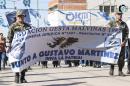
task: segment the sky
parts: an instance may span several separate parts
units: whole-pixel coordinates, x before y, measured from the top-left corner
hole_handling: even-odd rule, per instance
[[[40,27],[44,26],[44,23],[43,22],[47,20],[46,17],[47,19],[48,11],[48,2],[52,0],[0,0],[0,28],[4,33],[5,36],[7,36],[8,30],[8,23],[6,18],[6,14],[15,11],[13,10],[17,11],[13,8],[20,9],[35,9],[37,11],[37,8],[41,10],[38,11],[40,15],[40,16],[39,18],[35,18],[35,17],[31,15],[30,17],[31,21],[34,26],[38,26]],[[28,1],[25,3],[23,3],[23,1]],[[29,4],[26,3],[29,2]]]

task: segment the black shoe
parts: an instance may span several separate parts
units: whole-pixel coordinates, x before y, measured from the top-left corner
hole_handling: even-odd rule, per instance
[[[101,68],[101,65],[97,65],[97,68]]]
[[[127,71],[127,74],[130,74],[130,71]]]
[[[19,83],[19,80],[17,79],[15,79],[15,83]]]
[[[93,67],[96,68],[97,67],[96,64],[93,64]]]
[[[121,71],[120,70],[118,75],[121,76],[125,76],[125,74]]]
[[[110,76],[113,76],[114,75],[114,71],[112,70],[110,70],[109,73]]]
[[[15,83],[19,83],[20,79],[19,81],[19,76],[15,76],[15,80],[14,81]]]
[[[28,70],[32,70],[31,66],[30,68],[29,66]]]
[[[24,79],[20,81],[22,82],[20,83],[26,83],[28,82]]]

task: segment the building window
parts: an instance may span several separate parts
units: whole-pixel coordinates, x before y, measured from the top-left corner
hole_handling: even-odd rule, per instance
[[[115,12],[116,6],[112,6],[108,5],[109,6],[104,5],[106,6],[99,6],[100,13],[101,12],[106,12],[109,16],[110,13]]]
[[[115,12],[116,6],[111,6],[111,12]]]

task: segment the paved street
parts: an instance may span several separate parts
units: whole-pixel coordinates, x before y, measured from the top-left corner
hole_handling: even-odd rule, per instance
[[[27,76],[26,78],[28,82],[29,83],[23,84],[15,84],[14,81],[14,75],[8,67],[5,71],[0,71],[0,86],[130,86],[130,75],[124,76],[126,77],[117,76],[118,74],[117,68],[116,66],[115,74],[114,76],[110,76],[108,75],[109,67],[98,68],[88,67],[75,67],[69,68],[65,66],[61,68],[54,68],[51,66],[48,67],[50,68],[43,68],[43,70],[40,66],[36,66],[36,65],[32,67],[32,70],[30,70],[27,72]],[[124,73],[126,73],[126,66],[124,69]]]

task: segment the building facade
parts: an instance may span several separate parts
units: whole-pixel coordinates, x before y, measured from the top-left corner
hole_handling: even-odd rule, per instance
[[[90,23],[88,24],[91,26],[106,26],[110,20],[109,17],[112,19],[114,18],[114,14],[116,10],[117,9],[118,9],[120,5],[124,5],[127,6],[128,10],[123,14],[123,20],[125,21],[130,20],[130,10],[129,8],[130,0],[51,0],[53,1],[49,2],[48,7],[49,5],[49,11],[53,11],[54,12],[55,10],[68,11],[79,11],[83,10],[90,13],[89,20]],[[96,14],[100,15],[100,17],[97,17],[94,15],[98,15]],[[102,13],[105,13],[105,15],[103,14]],[[83,9],[82,7],[83,5]],[[101,12],[101,15],[100,13]]]
[[[58,9],[59,10],[63,10],[67,11],[72,10],[86,10],[87,6],[86,3],[87,5],[86,0],[51,0],[48,4],[49,11],[54,11]]]
[[[119,8],[120,5],[124,5],[128,7],[128,10],[124,13],[123,18],[124,21],[127,21],[130,17],[130,8],[129,10],[130,6],[129,8],[130,0],[93,0],[95,1],[91,0],[87,0],[87,9],[92,11],[92,12],[96,11],[105,12],[110,16],[114,16],[114,14],[115,10]]]

